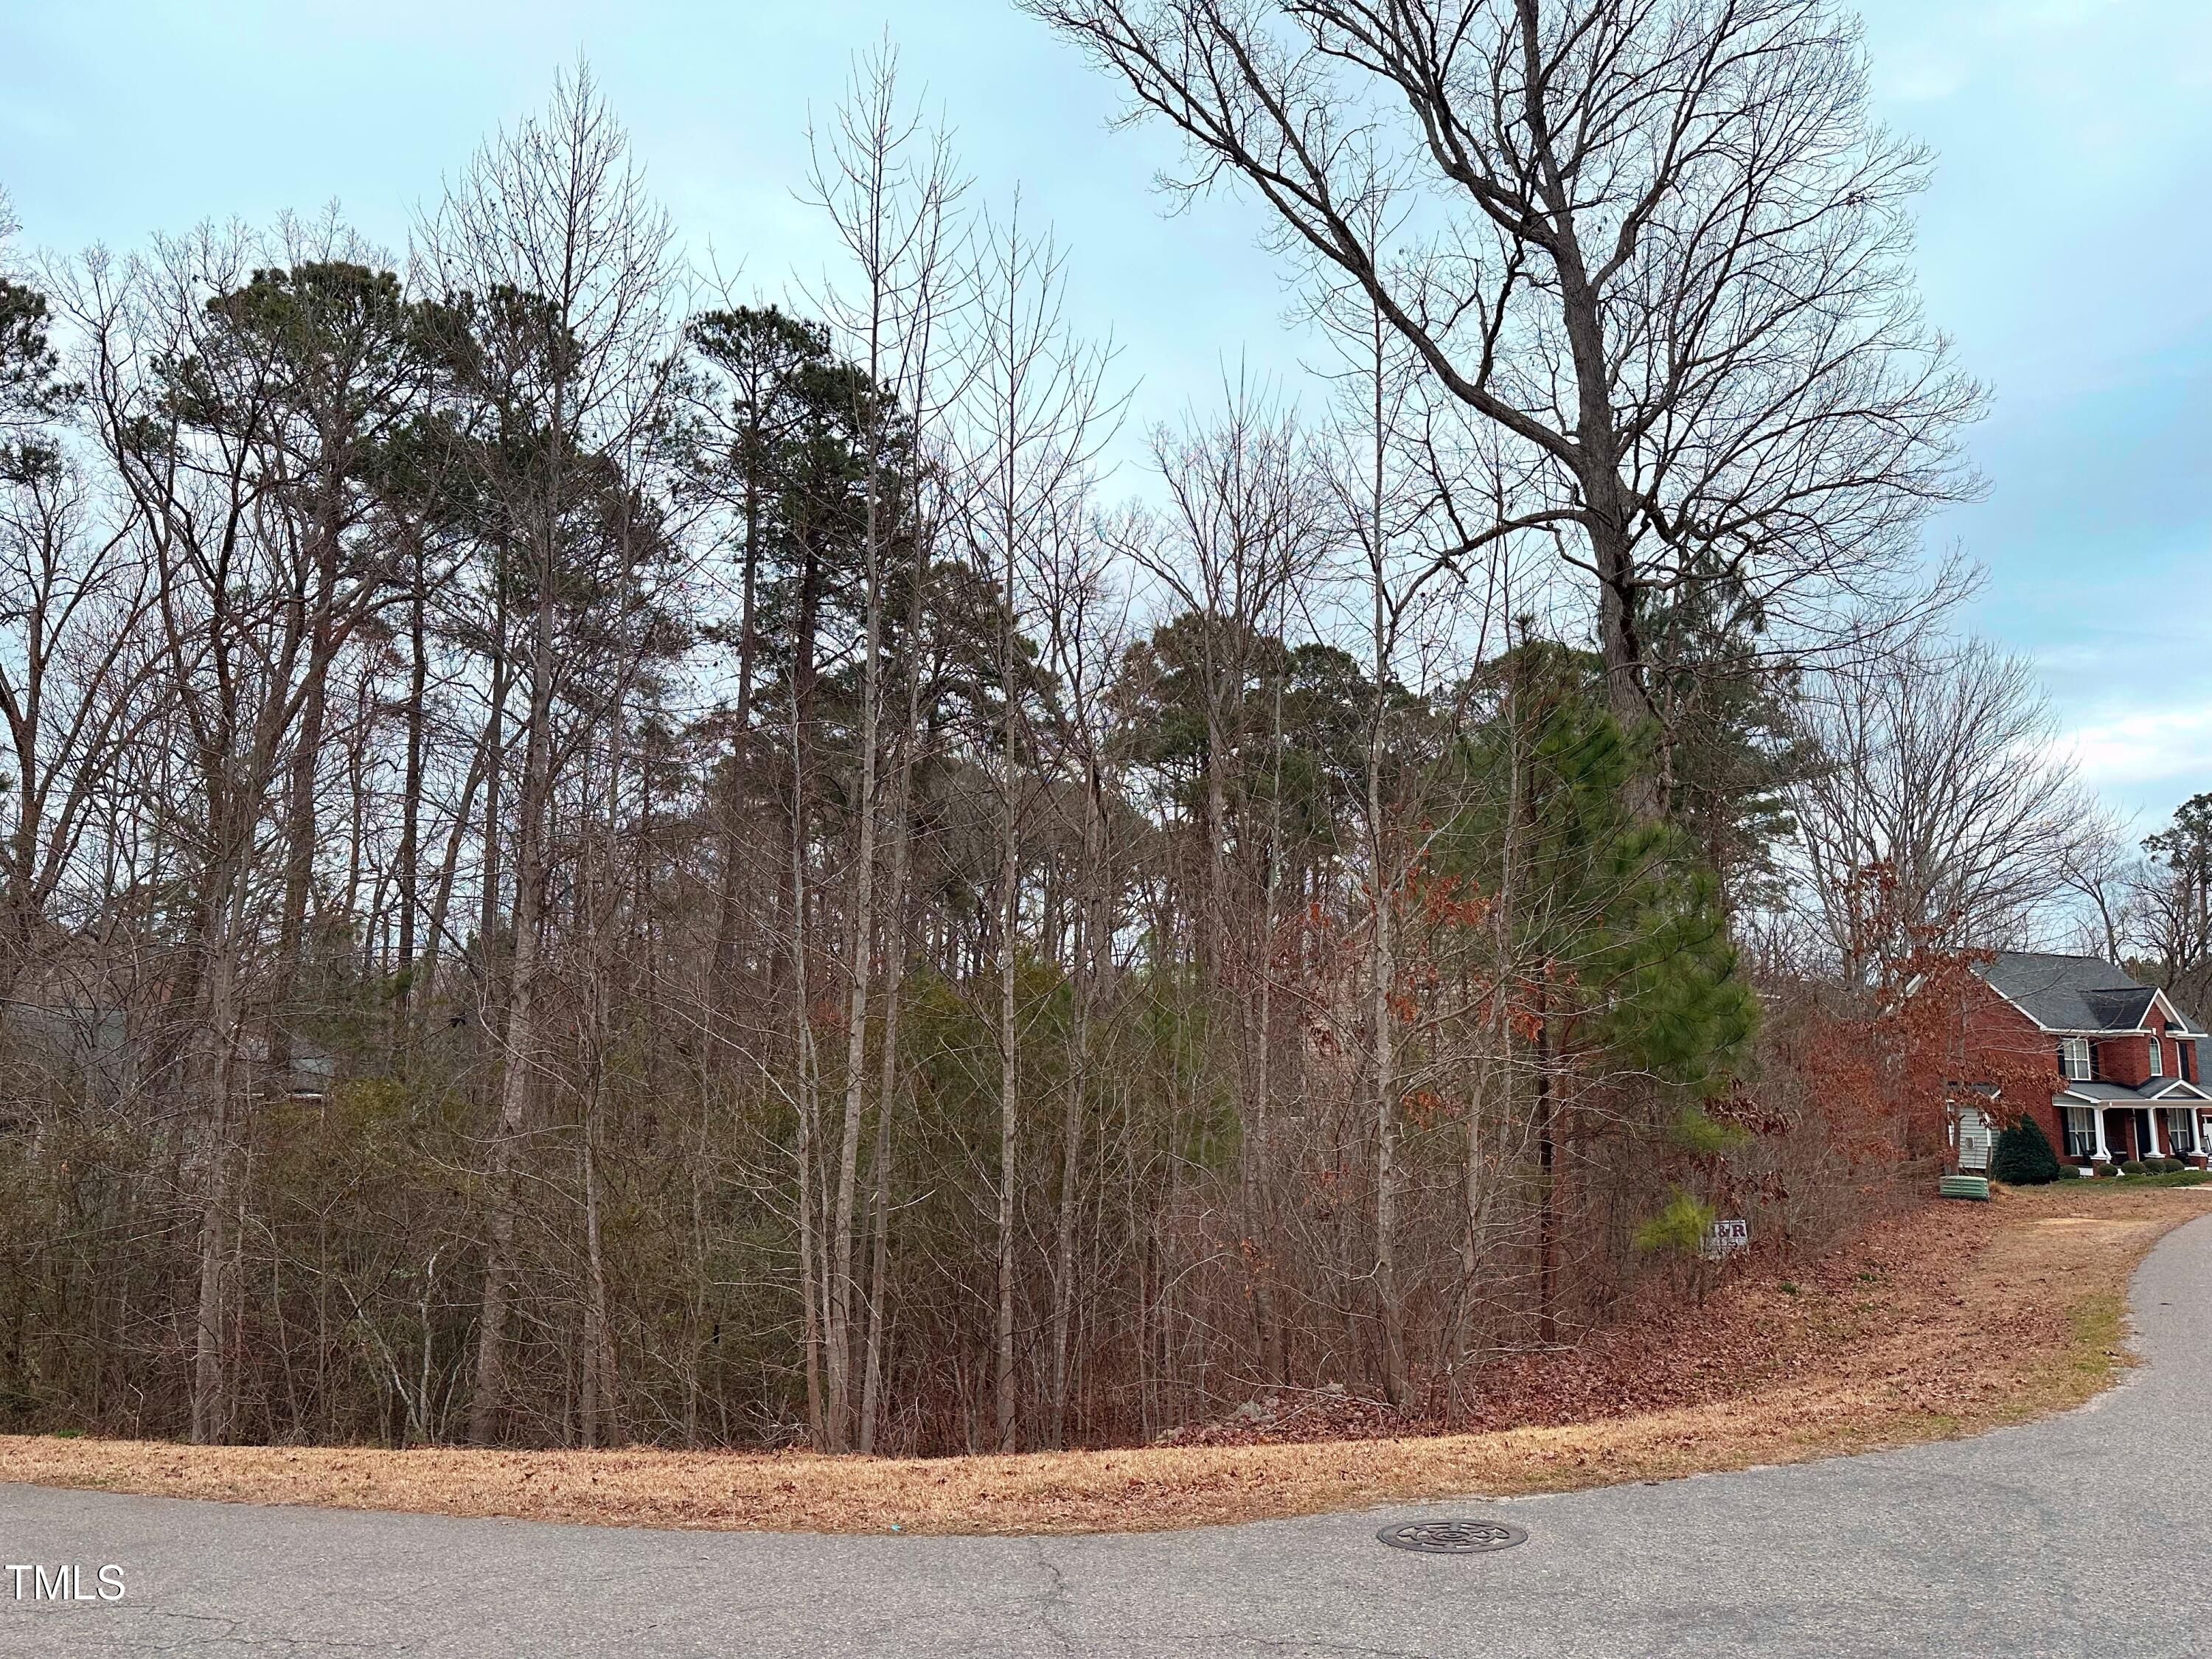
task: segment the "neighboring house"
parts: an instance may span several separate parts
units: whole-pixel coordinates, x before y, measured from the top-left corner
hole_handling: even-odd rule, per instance
[[[1957,1161],[1963,1170],[1986,1170],[1994,1127],[2026,1115],[2039,1122],[2063,1161],[2078,1165],[2160,1156],[2187,1158],[2212,1149],[2212,1090],[2202,1085],[2203,1060],[2212,1042],[2156,988],[2142,984],[2116,965],[2095,957],[2002,951],[1974,970],[1986,994],[1966,1012],[1966,1052],[1993,1062],[1989,1073],[2016,1077],[2025,1066],[2048,1069],[2051,1093],[2029,1099],[2007,1099],[1988,1084],[1972,1085],[1990,1103],[1955,1104],[1951,1133]]]
[[[0,1001],[0,1041],[11,1064],[78,1078],[96,1098],[113,1100],[131,1086],[129,1018],[120,1008]],[[303,1102],[325,1098],[338,1070],[337,1056],[330,1048],[293,1033],[285,1038],[289,1063],[273,1061],[266,1032],[242,1035],[238,1051],[240,1087],[250,1096],[266,1097],[283,1094]]]

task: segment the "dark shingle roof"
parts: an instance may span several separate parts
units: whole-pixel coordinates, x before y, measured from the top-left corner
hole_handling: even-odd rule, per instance
[[[2150,988],[2125,990],[2092,988],[2082,993],[2082,1000],[2095,1017],[2100,1029],[2132,1030],[2140,1026],[2155,994]]]
[[[2069,1080],[2064,1084],[2063,1092],[2079,1098],[2100,1101],[2142,1103],[2158,1098],[2154,1091],[2172,1086],[2174,1079],[2158,1079],[2139,1089],[2106,1081]]]
[[[2091,957],[2002,951],[1978,970],[1992,987],[2014,1001],[2044,1027],[2058,1030],[2094,1031],[2138,1029],[2155,993],[2113,963]]]
[[[2170,1078],[2152,1079],[2139,1087],[2138,1093],[2147,1100],[2185,1103],[2202,1097],[2205,1092],[2203,1086],[2186,1079]]]

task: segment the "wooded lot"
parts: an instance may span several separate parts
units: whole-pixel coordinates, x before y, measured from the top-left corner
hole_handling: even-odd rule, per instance
[[[1973,490],[1954,441],[1979,404],[1912,296],[1907,212],[1927,161],[1871,125],[1855,33],[1814,0],[1395,6],[1037,0],[1033,7],[1188,143],[1189,191],[1241,191],[1277,224],[1287,292],[1329,348],[1310,387],[1257,386],[1226,366],[1216,404],[1148,414],[1109,349],[1067,325],[1060,247],[1017,203],[984,203],[883,50],[862,56],[799,187],[836,234],[842,265],[780,304],[705,288],[586,71],[451,177],[403,252],[374,249],[335,218],[185,231],[132,252],[9,258],[0,327],[0,1425],[273,1443],[758,1445],[924,1453],[1126,1444],[1218,1418],[1260,1392],[1341,1387],[1413,1416],[1472,1418],[1483,1370],[1710,1282],[1698,1245],[1715,1215],[1749,1218],[1754,1247],[1814,1250],[1884,1205],[1941,1138],[1941,1018],[1899,1019],[1899,987],[2081,908],[2115,940],[2163,902],[2203,962],[2204,834],[2129,866],[2047,754],[2025,672],[1943,628],[1970,575],[1923,561],[1924,514]]]

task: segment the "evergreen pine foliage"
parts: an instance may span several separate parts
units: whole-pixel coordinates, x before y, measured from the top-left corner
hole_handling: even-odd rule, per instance
[[[1722,1096],[1738,1074],[1759,1023],[1759,1006],[1729,939],[1719,884],[1680,826],[1642,817],[1631,804],[1632,784],[1651,765],[1641,734],[1625,733],[1601,701],[1602,667],[1592,654],[1533,639],[1517,647],[1504,665],[1513,689],[1510,709],[1462,753],[1462,765],[1490,787],[1486,803],[1466,812],[1437,843],[1438,867],[1470,873],[1485,890],[1498,891],[1510,878],[1490,858],[1510,841],[1519,848],[1520,866],[1510,879],[1520,892],[1541,891],[1542,902],[1528,905],[1525,947],[1559,965],[1551,1011],[1562,1050],[1604,1054],[1608,1066],[1640,1074],[1692,1102]],[[1509,837],[1504,817],[1511,811],[1520,821]],[[1504,747],[1511,739],[1521,745],[1517,762]]]

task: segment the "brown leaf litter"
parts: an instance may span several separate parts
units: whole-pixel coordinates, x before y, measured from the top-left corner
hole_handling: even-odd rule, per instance
[[[1173,1444],[1127,1449],[923,1459],[646,1449],[575,1451],[191,1446],[164,1443],[0,1435],[0,1480],[187,1498],[667,1528],[920,1534],[1068,1533],[1186,1528],[1462,1494],[1511,1495],[1655,1479],[1960,1436],[2077,1405],[2106,1386],[2124,1365],[2124,1287],[2135,1264],[2163,1232],[2212,1208],[2212,1188],[2111,1190],[2083,1182],[2002,1193],[1991,1204],[1941,1203],[1887,1223],[1817,1266],[1791,1270],[1753,1267],[1706,1303],[1592,1340],[1571,1353],[1512,1362],[1486,1376],[1480,1425],[1474,1432],[1403,1433],[1379,1411],[1305,1412],[1279,1401]],[[1358,1437],[1311,1438],[1333,1426]]]

